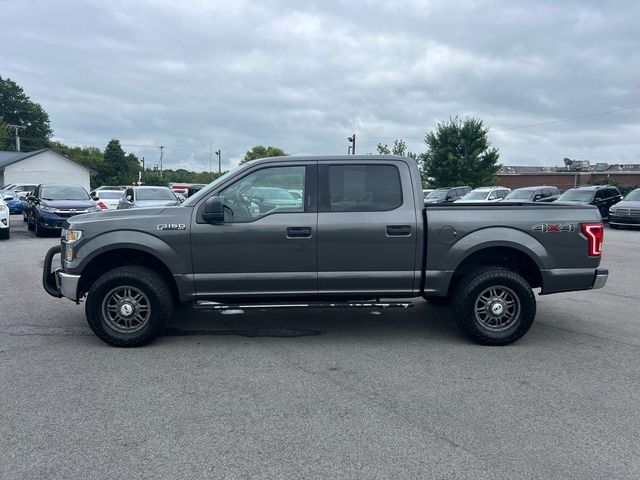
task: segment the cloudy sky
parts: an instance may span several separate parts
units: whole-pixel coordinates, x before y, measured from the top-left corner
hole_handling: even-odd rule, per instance
[[[346,154],[348,135],[357,133],[357,153],[374,152],[377,142],[392,143],[394,138],[404,138],[412,151],[424,152],[424,133],[451,116],[479,116],[491,129],[492,143],[501,150],[501,163],[514,165],[561,164],[563,157],[613,162],[640,162],[640,1],[437,1],[417,0],[373,1],[115,0],[77,1],[59,0],[0,0],[1,22],[0,75],[16,80],[50,115],[56,138],[69,144],[105,146],[110,138],[119,138],[127,151],[145,156],[148,164],[158,160],[160,145],[166,145],[165,167],[208,170],[210,145],[223,151],[223,170],[238,162],[248,148],[258,143],[279,146],[291,154]]]

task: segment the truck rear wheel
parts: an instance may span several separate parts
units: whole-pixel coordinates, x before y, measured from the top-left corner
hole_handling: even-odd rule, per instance
[[[173,295],[165,280],[155,271],[140,266],[122,266],[114,269],[104,274],[96,280],[89,291],[85,308],[88,323],[92,331],[102,340],[110,345],[118,347],[136,347],[148,344],[163,333],[173,311]]]
[[[453,297],[453,311],[458,325],[464,333],[477,343],[488,345],[507,345],[514,342],[527,333],[533,323],[536,312],[536,305],[534,293],[526,280],[515,272],[498,267],[487,267],[466,275],[459,283]]]

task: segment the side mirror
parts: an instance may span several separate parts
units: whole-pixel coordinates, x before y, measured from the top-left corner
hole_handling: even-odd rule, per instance
[[[128,202],[133,202],[133,197],[132,195],[128,195],[125,197]]]
[[[97,201],[99,200],[99,197],[98,196],[94,194],[95,195],[91,195],[92,200]]]
[[[213,196],[206,201],[204,207],[203,218],[206,222],[211,223],[218,223],[224,221],[224,208],[223,203],[221,198],[217,196]]]

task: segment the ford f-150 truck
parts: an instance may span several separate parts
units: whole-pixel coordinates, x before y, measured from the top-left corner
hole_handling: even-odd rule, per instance
[[[252,161],[220,177],[180,205],[85,214],[67,219],[59,246],[53,247],[44,258],[43,285],[49,294],[79,302],[86,296],[85,311],[90,328],[101,340],[118,347],[143,346],[162,334],[177,302],[198,308],[216,310],[258,307],[406,307],[412,301],[384,300],[422,298],[435,303],[451,302],[456,322],[470,338],[481,344],[506,345],[520,338],[529,330],[536,314],[535,288],[543,294],[599,288],[605,284],[609,271],[599,268],[604,233],[600,215],[595,206],[519,203],[463,204],[424,207],[420,174],[415,161],[400,156],[278,157]],[[52,268],[53,257],[61,252],[61,267]]]

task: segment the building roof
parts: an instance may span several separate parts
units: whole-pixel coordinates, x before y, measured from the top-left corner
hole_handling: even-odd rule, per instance
[[[4,151],[0,151],[0,170],[2,170],[7,166],[47,151],[51,151],[56,154],[77,165],[93,173],[91,169],[79,163],[72,160],[67,157],[56,152],[50,148],[46,148],[28,152]]]

